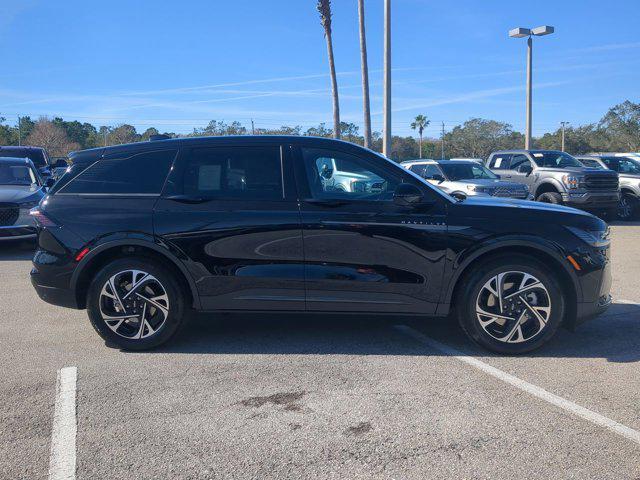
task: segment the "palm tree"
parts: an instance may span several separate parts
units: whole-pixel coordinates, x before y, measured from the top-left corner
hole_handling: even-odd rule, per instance
[[[326,40],[332,87],[333,109],[334,131],[334,138],[340,139],[340,124],[339,105],[337,81],[334,58],[333,51],[332,41],[331,20],[332,16],[331,9],[331,0],[318,0],[317,5],[317,9],[320,14],[321,23],[323,27]]]
[[[364,130],[364,145],[366,148],[370,148],[371,140],[371,126],[370,105],[369,90],[368,67],[364,13],[364,0],[358,0],[359,28],[361,59],[362,78],[363,98]]]
[[[414,120],[411,124],[411,128],[414,130],[418,129],[419,139],[419,158],[422,158],[422,144],[423,132],[426,127],[431,123],[424,115],[421,114],[416,116]]]

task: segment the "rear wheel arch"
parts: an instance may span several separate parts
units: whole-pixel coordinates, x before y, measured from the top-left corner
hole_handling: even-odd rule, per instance
[[[179,260],[153,243],[135,240],[124,240],[117,242],[110,242],[94,249],[81,262],[80,268],[76,269],[71,281],[71,287],[75,291],[76,299],[79,308],[86,308],[86,300],[89,287],[94,276],[106,265],[112,261],[128,257],[143,257],[155,260],[175,275],[186,296],[185,303],[195,308],[199,308],[199,298],[195,284],[186,269]]]
[[[513,245],[496,246],[490,250],[484,251],[468,259],[459,269],[457,274],[452,278],[447,296],[444,300],[453,310],[458,301],[466,279],[480,266],[497,258],[512,255],[527,257],[540,263],[547,269],[559,275],[559,282],[566,297],[567,302],[566,309],[565,325],[572,326],[575,321],[577,313],[577,303],[582,295],[577,281],[567,266],[563,263],[559,257],[539,246],[511,244]]]

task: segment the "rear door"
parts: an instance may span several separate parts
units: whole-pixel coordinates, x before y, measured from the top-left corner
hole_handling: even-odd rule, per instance
[[[210,143],[184,147],[180,153],[177,164],[156,207],[154,218],[156,235],[181,256],[195,280],[203,309],[260,309],[291,310],[304,309],[304,271],[300,217],[288,147],[280,144],[230,144]]]
[[[303,146],[296,150],[296,175],[300,192],[306,267],[307,309],[317,311],[398,312],[433,313],[438,301],[446,251],[446,199],[401,168],[395,168],[375,155],[331,148],[309,148]],[[414,184],[424,192],[431,205],[419,211],[397,206],[392,200],[394,189],[402,182]],[[323,175],[322,166],[328,159],[340,166],[341,188],[335,188]],[[350,171],[354,177],[347,182]]]

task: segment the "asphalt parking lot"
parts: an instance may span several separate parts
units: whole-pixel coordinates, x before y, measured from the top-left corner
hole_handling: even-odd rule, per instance
[[[444,320],[416,321],[405,318],[365,318],[361,316],[235,315],[193,318],[178,339],[165,348],[150,353],[126,353],[106,347],[88,323],[85,312],[54,307],[39,301],[28,280],[32,245],[0,245],[0,269],[3,291],[0,301],[0,357],[2,364],[0,391],[0,479],[48,479],[58,370],[76,366],[76,478],[194,478],[391,478],[402,479],[447,478],[640,478],[640,443],[634,439],[640,428],[640,223],[613,226],[614,304],[607,313],[573,333],[562,330],[550,344],[530,356],[510,357],[489,354],[471,345],[455,325]],[[561,400],[551,402],[541,391]],[[603,425],[603,418],[621,427]]]

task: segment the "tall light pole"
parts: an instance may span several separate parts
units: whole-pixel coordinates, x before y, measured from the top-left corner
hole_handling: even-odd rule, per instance
[[[384,0],[384,69],[383,118],[383,155],[390,159],[391,149],[391,45],[390,4],[391,0]]]
[[[550,26],[541,26],[533,29],[525,28],[521,27],[515,28],[509,31],[509,36],[513,38],[519,38],[528,37],[527,44],[527,68],[526,91],[526,120],[525,143],[525,149],[531,149],[532,123],[532,40],[532,36],[542,36],[554,33],[554,27]]]
[[[561,151],[564,152],[565,150],[565,126],[569,124],[569,122],[563,121],[561,123],[560,121],[561,127]]]

